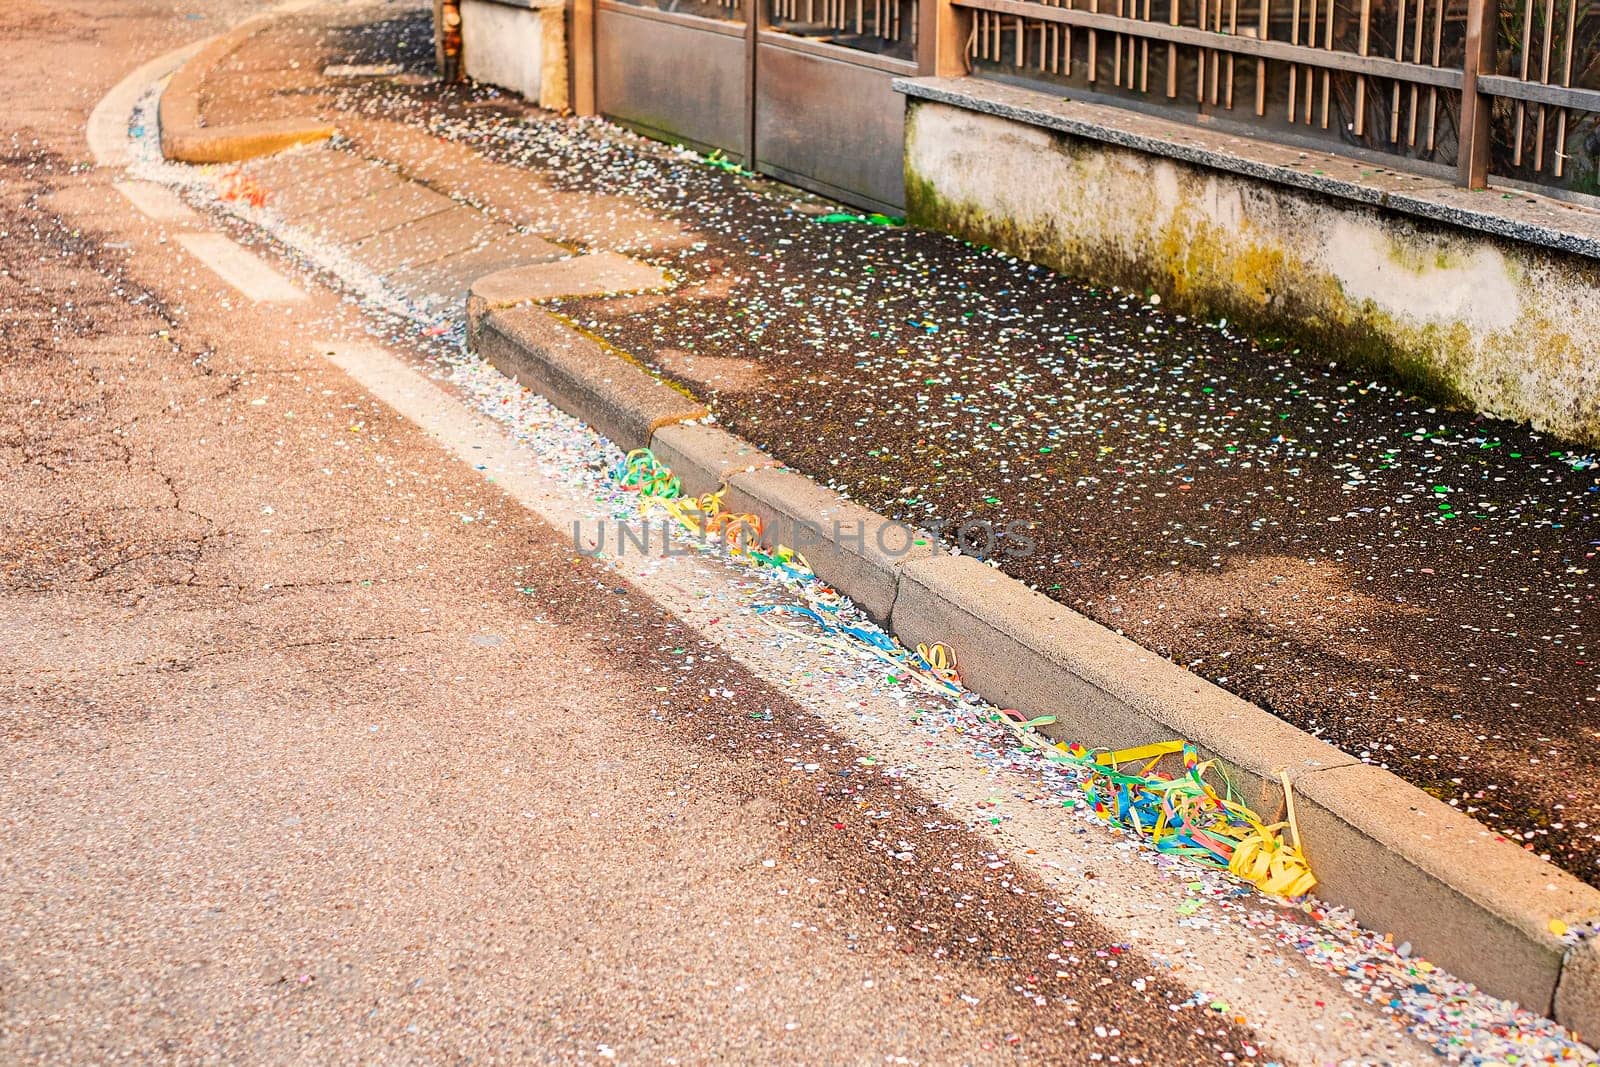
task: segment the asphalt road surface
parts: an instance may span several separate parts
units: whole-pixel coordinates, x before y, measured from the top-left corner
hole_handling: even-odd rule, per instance
[[[134,69],[260,9],[244,2],[20,2],[0,10],[9,53],[0,184],[0,730],[0,1058],[8,1062],[413,1062],[1198,1063],[1434,1062],[1445,1045],[1551,1035],[1534,1020],[1457,989],[1446,1007],[1399,995],[1440,980],[1338,926],[1250,901],[1225,881],[1157,861],[1061,809],[1025,774],[873,678],[762,628],[747,605],[767,592],[713,561],[598,561],[574,552],[569,529],[605,460],[593,436],[479,370],[447,375],[442,347],[223,219],[185,209],[92,155],[85,135],[93,109]],[[525,421],[487,420],[488,400]],[[373,4],[367,19],[416,6]]]

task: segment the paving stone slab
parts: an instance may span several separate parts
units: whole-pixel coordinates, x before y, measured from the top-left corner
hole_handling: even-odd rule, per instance
[[[396,177],[393,184],[382,185],[366,196],[321,209],[311,218],[310,227],[316,232],[343,243],[351,244],[358,257],[365,261],[370,247],[386,247],[396,244],[389,236],[424,220],[456,210],[459,206],[450,198],[419,184]],[[448,255],[449,247],[439,253]]]
[[[486,275],[536,264],[554,264],[571,257],[568,249],[539,237],[515,231],[491,221],[497,228],[497,235],[486,244],[445,257],[414,272],[414,284],[456,307],[466,298],[474,281]]]
[[[353,256],[364,265],[380,274],[386,274],[405,268],[418,268],[451,256],[483,247],[504,231],[476,210],[441,197],[445,206],[419,218],[384,230],[355,245],[352,250]]]
[[[361,189],[364,182],[375,184],[380,180],[374,172],[384,171],[358,156],[324,147],[308,147],[253,161],[246,171],[267,193],[267,206],[289,216],[313,213],[327,205],[349,199]]]

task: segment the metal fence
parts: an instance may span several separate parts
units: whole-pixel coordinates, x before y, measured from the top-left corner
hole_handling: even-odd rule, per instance
[[[917,8],[915,0],[770,0],[769,21],[773,29],[861,51],[912,61],[917,55]]]
[[[954,0],[954,8],[968,20],[966,58],[976,72],[1145,108],[1155,107],[1269,136],[1326,141],[1406,160],[1419,169],[1454,172],[1467,187],[1482,187],[1490,175],[1593,195],[1600,191],[1600,0],[1160,0]]]

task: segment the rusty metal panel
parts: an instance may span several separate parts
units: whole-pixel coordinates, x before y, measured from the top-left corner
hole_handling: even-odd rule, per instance
[[[780,35],[763,33],[758,46],[756,88],[756,168],[789,182],[873,210],[900,211],[904,204],[903,151],[904,97],[889,87],[895,73],[821,55],[810,41],[807,52],[784,46]]]
[[[596,5],[596,103],[599,113],[659,139],[688,144],[700,150],[720,149],[741,162],[746,152],[746,89],[747,47],[744,24],[674,14],[601,0]]]

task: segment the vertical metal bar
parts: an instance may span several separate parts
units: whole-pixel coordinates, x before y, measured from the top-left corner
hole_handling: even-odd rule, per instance
[[[1321,113],[1320,122],[1322,130],[1329,127],[1331,92],[1331,72],[1324,67],[1321,82]],[[1335,9],[1334,0],[1328,0],[1324,25],[1324,50],[1333,51],[1333,36]]]
[[[1149,39],[1147,38],[1142,41],[1140,92],[1147,95],[1149,91],[1149,67],[1150,45]],[[1144,0],[1143,13],[1143,20],[1148,23],[1151,19],[1151,6],[1152,0]]]
[[[1147,38],[1141,45],[1140,81],[1139,92],[1147,95],[1149,91],[1149,64],[1150,44]]]
[[[1533,0],[1525,0],[1521,39],[1520,80],[1526,81],[1528,77],[1532,28]],[[1522,164],[1526,111],[1526,102],[1518,100],[1516,109],[1515,138],[1513,158],[1513,165],[1518,167]]]
[[[1061,28],[1058,24],[1049,23],[1050,59],[1050,68],[1052,73],[1060,74],[1060,60]],[[1060,6],[1060,0],[1051,0],[1053,6]]]
[[[1197,48],[1196,52],[1197,66],[1197,75],[1196,98],[1198,103],[1205,104],[1205,88],[1207,57],[1207,51],[1203,48]],[[1198,0],[1198,29],[1205,29],[1207,25],[1207,0]]]
[[[1305,73],[1304,123],[1309,126],[1312,120],[1312,112],[1315,95],[1314,82],[1315,68],[1307,65]],[[1318,0],[1310,0],[1308,10],[1307,41],[1308,46],[1314,47],[1316,43],[1319,8]],[[1327,0],[1327,5],[1330,10],[1334,0]]]
[[[1300,69],[1300,64],[1291,63],[1289,67],[1288,106],[1287,118],[1290,123],[1294,124],[1297,114],[1298,77]],[[1293,0],[1291,20],[1291,44],[1298,45],[1300,30],[1300,0]]]
[[[1088,35],[1087,63],[1088,61],[1087,78],[1092,86],[1096,81],[1098,76],[1098,31],[1091,29]],[[1099,13],[1099,0],[1090,0],[1090,6],[1089,10],[1093,13]]]
[[[1487,187],[1490,139],[1490,101],[1477,90],[1477,80],[1481,72],[1493,70],[1497,25],[1497,0],[1468,0],[1468,18],[1462,89],[1460,142],[1458,163],[1459,183],[1470,190]]]
[[[1570,88],[1575,29],[1575,11],[1577,0],[1568,0],[1568,14],[1565,39],[1562,84]],[[1564,176],[1564,163],[1566,156],[1567,110],[1564,106],[1559,112],[1557,128],[1554,176],[1559,179]]]
[[[1066,58],[1065,75],[1070,78],[1072,73],[1073,59],[1073,28],[1069,25],[1063,28],[1063,49]],[[1074,0],[1064,0],[1064,7],[1072,8]],[[1056,0],[1058,6],[1062,4],[1063,0]]]
[[[1177,45],[1169,42],[1167,50],[1167,96],[1171,99],[1176,99],[1178,92],[1177,76],[1178,60]],[[1173,26],[1179,25],[1181,4],[1179,0],[1169,0],[1170,5],[1169,14],[1169,24]]]
[[[1412,83],[1410,91],[1408,126],[1408,147],[1415,148],[1418,120],[1418,105],[1420,88],[1416,83]],[[1414,21],[1414,31],[1411,62],[1420,63],[1424,23],[1424,0],[1416,0],[1417,6]]]
[[[1227,59],[1227,81],[1225,102],[1227,109],[1232,110],[1235,84],[1235,56],[1230,52]],[[1237,34],[1237,18],[1238,0],[1229,0],[1229,34]]]
[[[1217,105],[1219,99],[1220,75],[1222,64],[1220,54],[1213,49],[1209,64],[1210,80],[1210,102],[1213,107]],[[1211,28],[1213,32],[1221,32],[1223,9],[1222,11],[1223,0],[1213,0],[1213,24]]]
[[[1398,145],[1399,133],[1401,91],[1401,82],[1396,78],[1392,84],[1390,130],[1390,142]],[[1404,56],[1406,5],[1405,0],[1397,0],[1396,7],[1395,60],[1403,62]]]
[[[1258,117],[1265,117],[1266,60],[1257,60],[1256,71],[1256,93],[1255,112]],[[1259,0],[1257,32],[1258,39],[1266,40],[1269,32],[1269,0]]]
[[[1123,35],[1118,32],[1114,37],[1113,85],[1120,87],[1122,83],[1123,55]],[[1122,18],[1124,0],[1116,0],[1116,15]]]
[[[1356,76],[1356,94],[1354,124],[1354,132],[1357,137],[1365,136],[1366,82],[1365,74]],[[1361,0],[1360,19],[1358,31],[1358,54],[1364,56],[1368,55],[1370,39],[1371,0]]]
[[[1435,0],[1433,41],[1432,46],[1432,65],[1436,68],[1440,66],[1441,56],[1442,28],[1444,19],[1444,0]],[[1438,112],[1438,87],[1429,87],[1429,118],[1427,144],[1428,153],[1432,155],[1436,149],[1436,132]]]
[[[1544,35],[1542,51],[1541,82],[1548,85],[1552,56],[1552,39],[1554,16],[1554,0],[1545,0],[1544,9]],[[1537,173],[1543,170],[1547,109],[1541,102],[1538,106],[1534,169]]]

